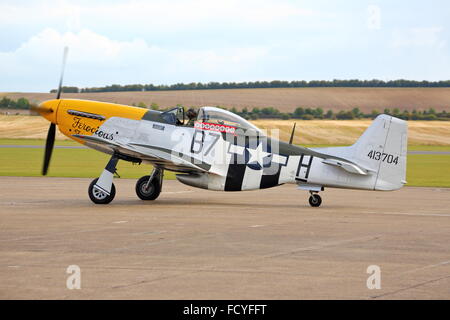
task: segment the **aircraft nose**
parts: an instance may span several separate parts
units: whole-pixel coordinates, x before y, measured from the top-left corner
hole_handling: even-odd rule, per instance
[[[36,107],[35,111],[37,111],[41,116],[45,118],[49,121],[55,124],[56,124],[56,115],[60,100],[49,100],[43,102]]]

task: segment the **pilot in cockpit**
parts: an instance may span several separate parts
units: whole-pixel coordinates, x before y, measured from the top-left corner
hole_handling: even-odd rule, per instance
[[[186,113],[188,120],[187,126],[194,126],[194,123],[197,119],[198,115],[198,111],[192,108],[190,108]]]

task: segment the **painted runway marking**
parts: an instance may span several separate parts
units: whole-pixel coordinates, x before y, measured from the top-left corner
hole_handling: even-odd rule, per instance
[[[423,282],[404,288],[400,289],[390,292],[376,296],[372,296],[371,298],[375,299],[383,297],[390,295],[392,295],[405,291],[412,289],[413,289],[432,283],[440,281],[445,279],[450,278],[450,276],[446,276],[439,278],[430,280]]]
[[[164,194],[179,194],[188,193],[192,193],[195,191],[178,191],[176,192],[161,192]]]
[[[450,152],[446,151],[410,151],[412,152],[408,152],[408,154],[413,155],[450,155]]]
[[[425,214],[417,213],[400,213],[382,212],[364,212],[362,213],[369,214],[388,215],[399,215],[412,216],[416,216],[435,217],[450,217],[450,214],[435,214],[431,213],[429,214],[423,213]]]
[[[341,240],[315,245],[314,245],[307,247],[302,247],[294,249],[284,252],[268,255],[267,255],[262,258],[272,258],[281,256],[286,255],[290,255],[301,252],[318,250],[331,247],[335,247],[341,245],[354,242],[358,242],[375,240],[379,239],[382,235],[374,235],[372,236],[368,236],[356,238]]]
[[[446,261],[435,264],[429,265],[422,267],[410,270],[402,273],[400,276],[406,274],[412,273],[423,270],[432,268],[446,265],[450,264],[450,260],[448,261]]]
[[[141,232],[135,233],[132,235],[157,235],[167,233],[167,231],[150,231],[148,232]]]
[[[51,236],[51,237],[56,236],[74,234],[81,233],[96,232],[108,230],[113,230],[116,228],[112,227],[102,227],[104,228],[89,229],[83,230],[79,230],[64,232],[51,233],[43,235],[30,236],[17,238],[9,239],[0,239],[0,242],[21,241],[26,240],[30,240],[43,238]]]

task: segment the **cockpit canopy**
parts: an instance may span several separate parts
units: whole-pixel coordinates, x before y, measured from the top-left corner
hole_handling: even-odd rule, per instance
[[[207,107],[209,106],[200,108],[198,115],[197,122],[202,123],[224,126],[225,128],[234,127],[236,131],[239,129],[244,131],[247,133],[261,133],[260,129],[241,117],[233,113],[226,110],[214,107]]]
[[[161,116],[167,123],[176,125],[180,125],[184,124],[185,119],[185,115],[184,108],[180,106],[169,110],[162,113],[161,112]]]
[[[200,130],[209,130],[234,134],[255,135],[259,136],[264,135],[260,129],[241,117],[229,111],[215,107],[206,106],[199,109],[197,119],[194,121],[186,121],[185,112],[183,107],[180,106],[164,112],[149,110],[144,117],[145,120],[158,121],[179,126],[194,126]]]

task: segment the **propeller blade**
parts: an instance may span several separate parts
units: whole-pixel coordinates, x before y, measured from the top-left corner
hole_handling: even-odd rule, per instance
[[[62,67],[60,79],[58,88],[57,93],[56,99],[60,99],[61,94],[62,90],[62,86],[64,74],[65,68],[68,52],[68,47],[65,47],[64,50]]]
[[[42,175],[46,175],[48,170],[49,165],[52,153],[55,140],[55,137],[56,125],[52,122],[49,128],[47,137],[45,149],[44,162],[42,171]]]
[[[39,114],[39,109],[37,104],[32,104],[30,107],[30,115],[35,116],[39,115],[40,113]]]
[[[50,125],[47,136],[46,144],[45,148],[44,161],[42,171],[42,176],[47,174],[53,150],[55,139],[56,125],[52,122]],[[63,56],[62,67],[60,78],[56,99],[60,99],[61,94],[65,68],[68,52],[68,47],[65,47]],[[42,115],[53,112],[53,109],[46,109],[43,103],[32,111],[37,111]]]

